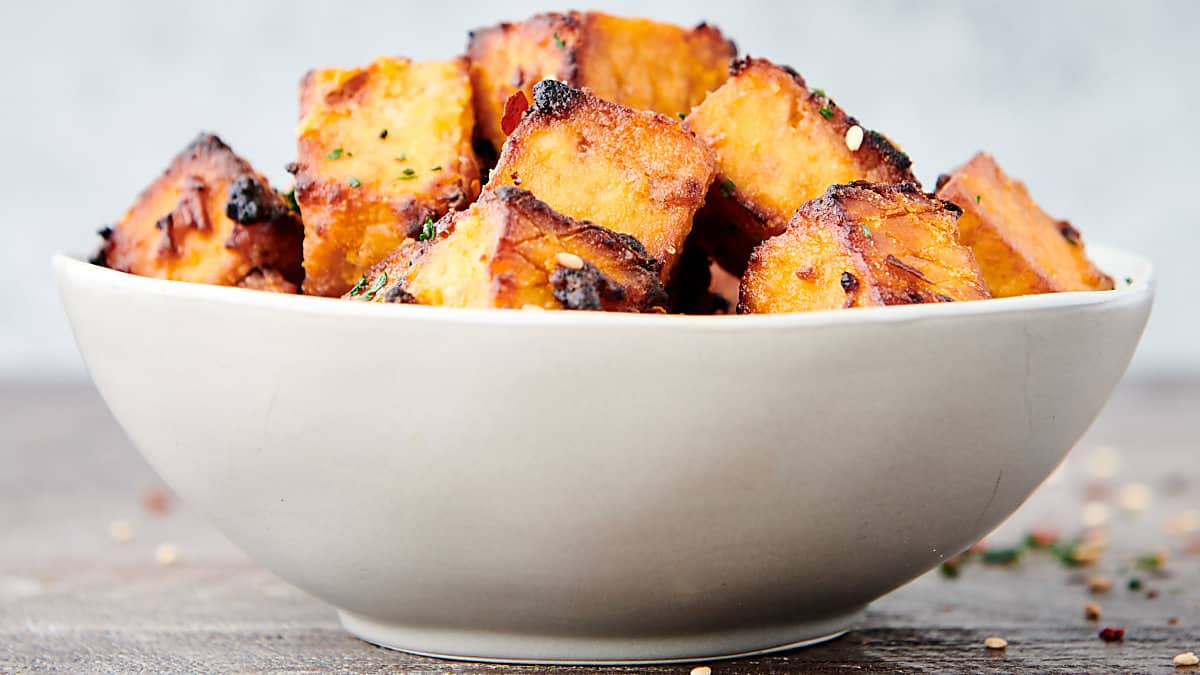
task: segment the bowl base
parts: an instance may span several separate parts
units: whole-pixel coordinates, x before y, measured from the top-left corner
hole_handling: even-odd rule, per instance
[[[741,658],[816,645],[843,636],[865,608],[860,608],[849,613],[819,620],[717,633],[640,638],[531,635],[448,629],[428,629],[380,621],[347,611],[338,610],[339,618],[344,628],[356,637],[377,646],[422,656],[453,660],[509,664],[584,665],[629,665],[692,662]]]

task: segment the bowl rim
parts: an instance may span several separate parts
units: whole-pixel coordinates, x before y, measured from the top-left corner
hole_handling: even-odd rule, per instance
[[[751,327],[782,327],[901,322],[1035,311],[1058,311],[1089,306],[1141,301],[1153,297],[1155,284],[1154,265],[1144,256],[1101,244],[1088,243],[1089,257],[1114,278],[1114,290],[1060,292],[963,302],[920,304],[776,314],[716,315],[645,314],[591,311],[562,312],[456,308],[415,305],[394,306],[382,303],[346,301],[340,298],[274,293],[234,287],[145,277],[93,264],[85,257],[58,251],[50,258],[62,292],[68,278],[145,294],[174,297],[296,313],[430,321],[460,324],[563,326],[669,326],[721,330],[739,330]]]

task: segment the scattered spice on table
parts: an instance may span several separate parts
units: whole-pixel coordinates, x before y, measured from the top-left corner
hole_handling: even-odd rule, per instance
[[[158,564],[162,566],[169,566],[174,564],[178,558],[178,550],[174,545],[168,542],[163,542],[155,549],[155,557]]]
[[[143,509],[152,514],[159,515],[163,515],[168,511],[169,505],[169,500],[166,491],[161,488],[151,488],[144,493],[142,497],[141,502]]]
[[[1124,640],[1125,631],[1123,627],[1104,627],[1099,633],[1099,637],[1106,642],[1115,642]]]
[[[1087,579],[1087,586],[1090,592],[1100,594],[1107,593],[1111,590],[1113,583],[1109,577],[1101,575],[1093,575]]]
[[[122,520],[114,520],[109,524],[108,531],[109,536],[114,542],[121,543],[127,543],[133,539],[133,532],[132,527],[128,521]]]
[[[1090,602],[1085,605],[1085,618],[1090,621],[1095,621],[1099,619],[1102,613],[1102,607],[1098,603]]]
[[[1008,643],[1006,639],[994,636],[985,638],[984,643],[985,647],[991,650],[1001,650],[1006,649]]]

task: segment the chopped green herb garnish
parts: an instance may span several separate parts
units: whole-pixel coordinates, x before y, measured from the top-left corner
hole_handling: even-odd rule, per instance
[[[349,151],[348,150],[345,154],[346,157],[348,158],[353,157],[353,153]]]
[[[388,136],[388,131],[385,127],[385,129],[382,129],[379,135],[380,140],[381,139],[386,139]]]
[[[421,233],[417,236],[419,241],[426,241],[432,239],[436,234],[436,228],[433,219],[427,216],[423,224]]]
[[[725,178],[720,184],[720,189],[723,195],[728,198],[733,196],[736,186],[731,179]]]
[[[416,176],[412,174],[405,174],[407,175],[401,175],[395,179],[399,181],[404,181],[415,180]]]
[[[1162,559],[1157,555],[1144,555],[1146,556],[1141,556],[1136,559],[1136,565],[1139,569],[1150,570],[1156,570],[1162,567]]]
[[[812,93],[820,97],[826,97],[826,93],[823,89],[819,88],[813,88]]]
[[[975,197],[975,198],[977,205],[981,203],[981,195],[977,194]]]
[[[443,167],[440,165],[436,165],[431,168],[431,171],[441,171]]]
[[[354,176],[348,176],[348,183],[351,188],[356,188],[361,187],[362,183]]]
[[[862,224],[861,228],[864,236],[868,238],[872,238],[872,232],[870,228],[866,224]]]
[[[1125,277],[1124,280],[1127,286],[1128,285],[1132,285],[1133,281],[1131,277]]]
[[[356,284],[350,289],[349,294],[350,297],[354,297],[360,295],[367,283],[367,279],[364,273],[360,278]]]
[[[566,43],[561,38],[557,32],[553,33],[553,38],[556,46],[561,49],[566,47]]]
[[[415,171],[411,168],[405,168],[402,173],[407,176],[411,176],[415,174]]]
[[[941,574],[947,578],[958,578],[961,573],[961,568],[960,563],[953,561],[946,561],[941,564],[940,567]]]
[[[828,121],[834,117],[834,113],[832,109],[828,106],[824,106],[819,109],[819,114]]]
[[[677,112],[676,114],[679,119],[682,120],[686,119],[686,114],[682,112]]]
[[[373,298],[377,292],[383,288],[387,281],[387,276],[386,272],[380,272],[373,281],[371,285],[363,295],[364,299],[369,300]]]
[[[343,153],[343,149],[339,147],[333,150],[326,155],[326,159],[334,160],[339,159]]]
[[[1018,547],[1010,547],[1008,548],[999,548],[989,549],[983,552],[981,556],[981,561],[986,564],[993,565],[1009,565],[1018,562],[1022,553],[1022,549]]]
[[[407,157],[406,153],[402,153],[397,157],[398,161],[406,161]]]
[[[1129,590],[1134,591],[1139,591],[1142,587],[1142,582],[1138,577],[1133,577],[1129,579],[1127,586]]]
[[[295,187],[292,187],[289,191],[282,194],[290,210],[296,213],[301,212],[295,195]]]

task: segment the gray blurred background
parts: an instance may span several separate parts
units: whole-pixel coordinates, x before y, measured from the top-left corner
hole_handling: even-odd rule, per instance
[[[913,158],[919,177],[928,184],[981,148],[990,150],[1008,171],[1025,180],[1046,210],[1073,221],[1088,241],[1105,242],[1146,254],[1158,264],[1159,300],[1134,366],[1139,375],[1200,374],[1200,320],[1192,291],[1200,240],[1200,212],[1192,202],[1200,188],[1200,138],[1196,132],[1200,54],[1200,2],[837,2],[825,0],[790,4],[743,2],[593,2],[595,8],[692,24],[704,19],[717,24],[747,53],[789,63],[866,124],[889,133]],[[75,379],[84,374],[49,272],[51,251],[90,252],[96,227],[113,221],[200,129],[215,131],[274,181],[284,182],[283,165],[292,159],[297,81],[310,66],[361,64],[382,53],[423,59],[449,57],[462,51],[468,29],[571,4],[542,1],[426,3],[371,1],[353,2],[58,3],[4,2],[0,9],[0,61],[6,95],[0,111],[0,144],[7,158],[0,165],[0,276],[0,379]]]

